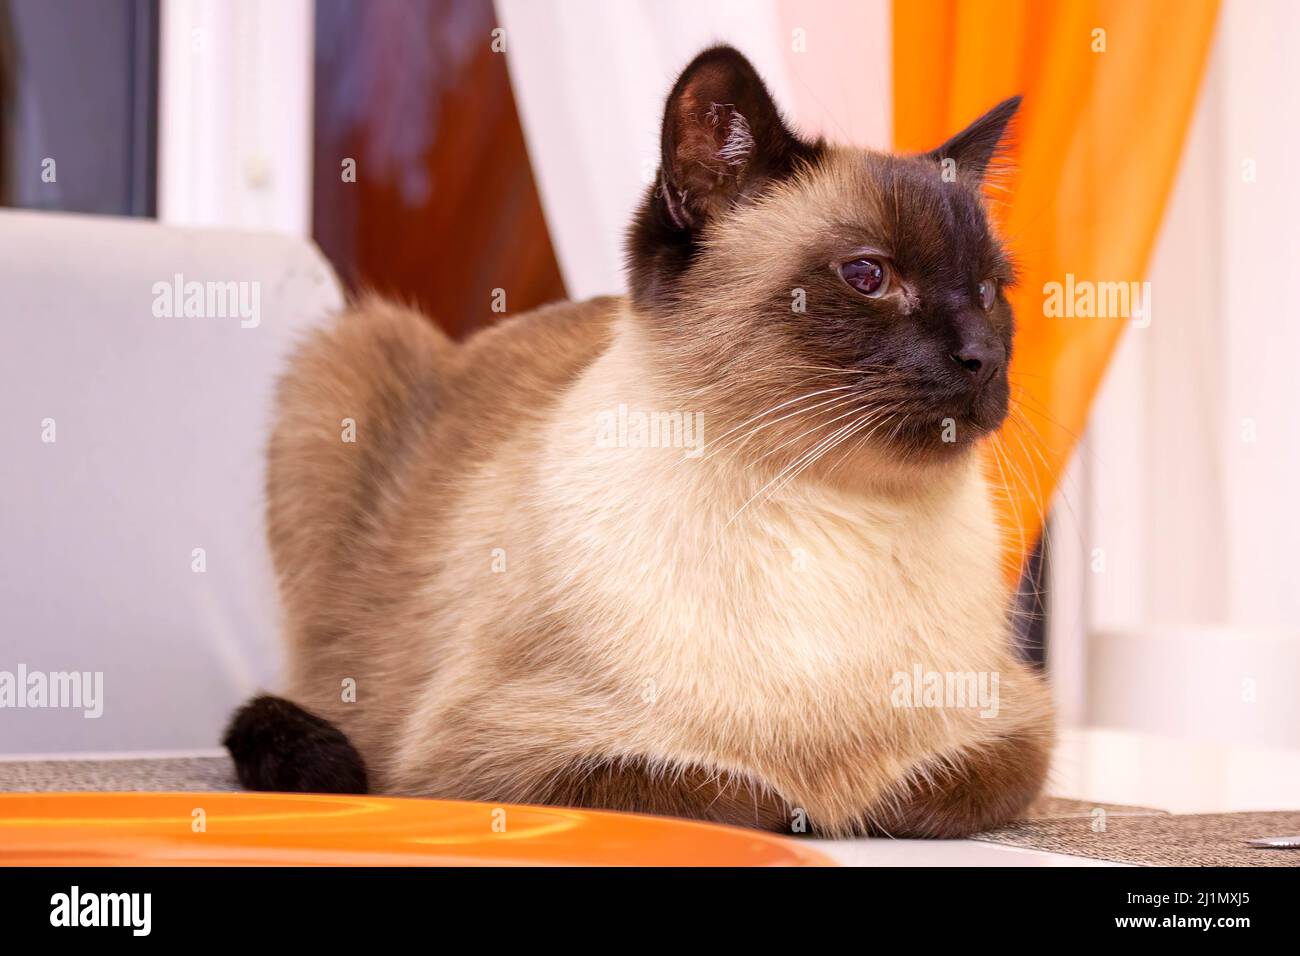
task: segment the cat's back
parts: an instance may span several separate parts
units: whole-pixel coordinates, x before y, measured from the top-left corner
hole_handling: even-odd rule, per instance
[[[339,607],[329,596],[350,589],[378,566],[401,561],[402,529],[417,508],[425,525],[455,500],[460,477],[487,461],[502,443],[527,432],[560,398],[569,384],[609,345],[611,322],[621,300],[610,298],[552,304],[501,322],[456,344],[420,313],[376,297],[366,297],[302,343],[279,382],[274,426],[268,450],[267,519],[269,541],[291,630],[301,634],[340,627]]]
[[[457,349],[453,366],[449,371],[448,401],[444,423],[448,433],[440,436],[444,450],[448,441],[463,441],[466,453],[476,461],[492,453],[494,445],[545,418],[580,374],[608,348],[612,339],[613,321],[623,305],[618,297],[603,297],[579,302],[560,302],[545,306],[477,332]]]

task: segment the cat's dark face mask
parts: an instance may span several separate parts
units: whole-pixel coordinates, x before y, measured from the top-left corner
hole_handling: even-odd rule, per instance
[[[802,140],[788,129],[752,66],[735,50],[720,48],[704,53],[684,71],[668,100],[663,129],[663,165],[630,233],[629,263],[634,302],[671,363],[666,372],[688,379],[695,394],[709,395],[715,428],[738,426],[757,415],[768,419],[761,447],[783,449],[781,458],[863,446],[887,450],[899,458],[934,459],[968,447],[1001,424],[1008,411],[1013,322],[1005,291],[1014,278],[1013,268],[987,220],[982,193],[986,176],[1019,101],[1009,99],[929,154],[896,156]]]
[[[862,389],[894,421],[879,434],[905,447],[959,448],[999,427],[1008,412],[1010,363],[1014,324],[1005,293],[1015,277],[1009,260],[988,225],[976,178],[943,179],[943,157],[895,157],[829,149],[809,179],[828,178],[832,189],[856,198],[838,214],[825,210],[821,237],[810,239],[800,253],[793,283],[807,289],[807,309],[789,324],[791,345],[810,362],[861,373]]]

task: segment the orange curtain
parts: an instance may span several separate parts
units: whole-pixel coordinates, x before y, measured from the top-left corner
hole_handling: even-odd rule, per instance
[[[930,150],[1006,96],[1024,94],[1007,175],[989,194],[999,225],[1021,268],[1022,280],[1011,296],[1019,327],[1011,370],[1013,413],[989,448],[989,474],[996,487],[1008,489],[1001,505],[1009,534],[1007,574],[1014,579],[1042,529],[1042,520],[1119,336],[1134,321],[1128,318],[1048,317],[1046,283],[1142,281],[1176,172],[1213,32],[1218,0],[893,0],[893,87],[895,148],[900,151]]]

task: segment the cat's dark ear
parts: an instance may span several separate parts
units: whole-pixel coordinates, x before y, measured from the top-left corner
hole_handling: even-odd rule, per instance
[[[668,97],[663,120],[660,197],[674,226],[692,232],[745,196],[754,193],[767,182],[792,170],[795,158],[808,148],[790,131],[756,70],[739,51],[722,45],[702,52],[684,69]]]
[[[998,104],[942,145],[926,155],[942,164],[946,160],[950,160],[960,172],[978,180],[983,178],[990,164],[1002,145],[1007,131],[1008,126],[1020,107],[1022,97],[1014,96]]]

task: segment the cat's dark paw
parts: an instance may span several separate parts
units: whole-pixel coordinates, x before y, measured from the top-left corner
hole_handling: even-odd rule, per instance
[[[229,723],[222,742],[232,755],[240,783],[248,790],[311,793],[367,793],[368,783],[364,761],[345,734],[331,723],[282,698],[264,695],[252,699],[236,712]]]

